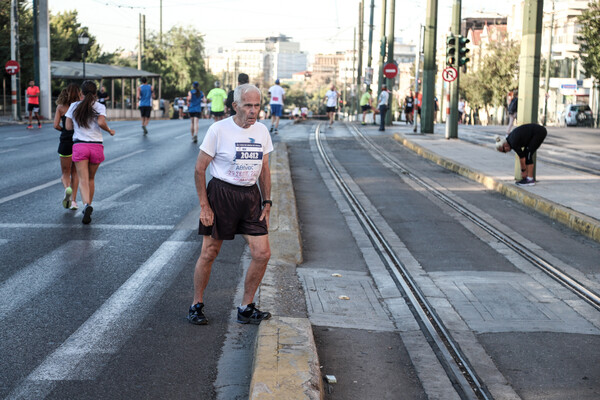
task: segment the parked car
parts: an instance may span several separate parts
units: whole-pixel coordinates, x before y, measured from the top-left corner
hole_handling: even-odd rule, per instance
[[[594,125],[594,120],[592,112],[589,105],[581,104],[571,104],[566,106],[565,111],[565,119],[564,121],[566,126],[590,126],[590,127]]]

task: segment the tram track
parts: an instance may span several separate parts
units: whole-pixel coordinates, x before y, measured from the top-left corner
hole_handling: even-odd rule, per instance
[[[325,165],[332,177],[373,243],[378,250],[383,261],[392,275],[396,284],[405,295],[410,308],[415,318],[431,344],[440,362],[461,398],[466,399],[489,399],[493,398],[474,370],[470,365],[467,358],[451,335],[434,309],[416,283],[406,267],[395,253],[391,245],[377,226],[337,169],[328,154],[321,140],[320,123],[315,130],[316,147]]]
[[[370,217],[357,196],[352,192],[351,185],[344,181],[343,173],[338,171],[323,143],[319,124],[315,131],[316,148],[334,181],[340,190],[375,247],[399,289],[403,292],[414,316],[435,353],[461,398],[492,399],[491,393],[472,367],[457,343],[421,290],[409,271],[395,254],[393,248]],[[571,291],[595,309],[600,311],[600,296],[595,291],[542,257],[533,253],[520,243],[456,201],[413,173],[384,149],[362,133],[359,129],[353,126],[347,126],[351,132],[368,151],[375,153],[398,175],[411,180],[425,191],[461,215],[528,262]]]
[[[530,251],[530,250],[508,235],[502,232],[491,224],[453,199],[441,192],[411,172],[403,165],[374,143],[368,138],[358,129],[351,125],[349,128],[355,136],[359,138],[365,145],[384,159],[388,164],[398,174],[409,178],[444,203],[462,215],[513,251],[582,299],[598,311],[600,311],[600,294],[589,288],[574,277],[558,268],[542,257]]]

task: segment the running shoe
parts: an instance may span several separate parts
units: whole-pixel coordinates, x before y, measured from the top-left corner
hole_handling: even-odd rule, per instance
[[[274,134],[278,134],[278,129],[275,129],[274,132]]]
[[[520,181],[516,182],[516,185],[521,186],[535,186],[535,180],[531,178],[527,177],[528,178],[524,178]]]
[[[197,143],[198,140],[197,135],[195,135],[192,137],[192,141],[195,143]]]
[[[28,125],[27,128],[28,129],[33,129],[33,126],[32,125]]]
[[[65,209],[67,209],[71,207],[71,202],[72,188],[70,187],[65,188],[64,197],[62,201],[62,204]]]
[[[74,201],[71,201],[70,211],[71,210],[76,210],[78,209],[78,205],[77,205],[76,201],[72,200]]]
[[[197,303],[197,304],[190,306],[188,317],[188,321],[192,324],[199,325],[207,325],[208,321],[203,312],[204,303]]]
[[[266,320],[272,317],[269,312],[261,312],[257,307],[256,309],[255,303],[251,303],[246,306],[246,309],[242,312],[240,307],[238,307],[237,322],[243,324],[249,324],[247,323],[258,325],[262,320]]]
[[[38,129],[41,129],[42,127],[41,123],[39,124],[38,125]]]
[[[91,215],[93,211],[93,207],[87,204],[85,204],[83,210],[83,214],[82,223],[85,224],[89,224],[91,221]]]
[[[366,125],[366,122],[361,122],[361,125]]]
[[[147,126],[142,126],[142,128],[145,136],[147,134],[148,132],[148,131],[146,127]]]
[[[273,126],[271,126],[270,131],[272,133],[274,129]]]

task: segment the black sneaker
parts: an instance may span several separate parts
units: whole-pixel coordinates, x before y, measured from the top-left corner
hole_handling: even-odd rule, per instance
[[[84,207],[83,212],[82,224],[89,224],[91,221],[91,215],[93,211],[93,207],[89,205],[86,204]]]
[[[189,313],[187,319],[191,324],[200,325],[208,325],[208,320],[205,316],[202,310],[203,310],[204,304],[202,303],[197,303],[197,304],[190,306]]]
[[[148,130],[147,130],[146,126],[142,126],[143,131],[144,135],[147,135],[148,134]]]
[[[520,181],[516,182],[516,185],[521,186],[535,186],[535,180],[531,178],[524,178]]]
[[[271,126],[270,131],[270,133],[272,133],[274,129],[273,126]]]
[[[272,315],[268,312],[262,312],[255,307],[255,303],[250,303],[246,308],[246,310],[242,312],[238,306],[237,322],[243,324],[254,324],[258,325],[263,320],[268,320]]]

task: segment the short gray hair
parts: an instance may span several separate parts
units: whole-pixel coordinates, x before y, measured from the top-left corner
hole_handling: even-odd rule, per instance
[[[495,146],[498,151],[503,151],[504,146],[507,142],[506,138],[498,135],[495,135],[494,140],[495,138]]]
[[[236,87],[234,91],[234,102],[239,105],[240,105],[242,101],[242,97],[246,94],[252,91],[254,91],[258,93],[261,98],[262,98],[262,94],[260,90],[256,86],[249,84],[244,84]]]

